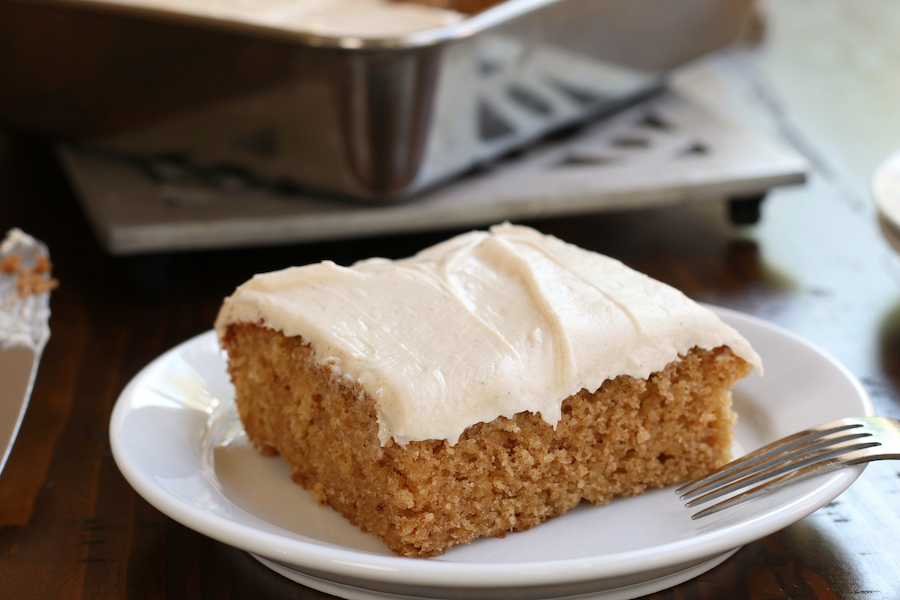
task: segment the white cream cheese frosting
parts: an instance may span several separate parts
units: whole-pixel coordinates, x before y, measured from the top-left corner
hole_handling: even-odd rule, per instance
[[[553,427],[560,421],[562,400],[582,389],[595,391],[607,380],[623,374],[644,379],[695,347],[712,349],[723,345],[761,371],[761,359],[742,336],[712,313],[675,289],[635,271],[613,259],[582,249],[526,227],[504,224],[458,236],[397,262],[379,258],[361,261],[348,268],[328,262],[258,275],[239,287],[223,304],[215,324],[220,338],[232,322],[254,322],[309,342],[318,360],[352,382],[358,382],[376,403],[381,444],[443,438],[454,444],[468,426],[525,411],[539,414]]]

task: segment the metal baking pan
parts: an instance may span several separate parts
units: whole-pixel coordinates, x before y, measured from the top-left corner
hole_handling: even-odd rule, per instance
[[[752,0],[509,0],[456,24],[393,38],[326,37],[227,18],[200,17],[169,9],[152,9],[109,0],[60,0],[43,2],[0,0],[0,123],[34,133],[72,140],[110,152],[153,157],[201,169],[227,169],[267,180],[366,201],[400,200],[520,147],[552,131],[602,113],[660,86],[668,70],[732,41],[739,32]]]

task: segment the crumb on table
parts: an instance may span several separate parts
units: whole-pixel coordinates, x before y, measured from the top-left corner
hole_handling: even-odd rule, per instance
[[[20,267],[21,261],[21,255],[13,253],[7,256],[3,262],[1,271],[4,273],[11,273],[16,271]]]

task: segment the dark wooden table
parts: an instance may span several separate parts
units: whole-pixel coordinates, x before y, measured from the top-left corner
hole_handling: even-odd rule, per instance
[[[0,598],[327,598],[275,574],[244,553],[193,532],[159,513],[134,492],[119,473],[110,453],[108,426],[112,407],[123,387],[148,362],[175,345],[210,328],[223,297],[254,273],[328,258],[342,264],[373,255],[403,257],[457,232],[453,231],[266,249],[234,250],[127,259],[111,258],[99,247],[48,145],[0,134],[0,231],[16,225],[48,242],[61,286],[52,296],[51,339],[45,351],[27,415],[0,483]],[[861,379],[881,414],[900,418],[900,257],[882,240],[864,183],[876,157],[887,153],[883,130],[900,134],[895,102],[872,105],[884,119],[870,130],[843,131],[839,122],[831,130],[815,120],[829,110],[800,111],[815,93],[800,94],[789,78],[792,65],[828,74],[829,57],[803,62],[805,50],[789,45],[776,29],[772,52],[762,59],[762,70],[785,104],[775,106],[764,85],[754,96],[768,107],[769,126],[794,142],[814,163],[808,184],[771,194],[763,206],[763,222],[752,228],[730,227],[719,203],[537,221],[528,224],[578,245],[610,255],[701,300],[761,316],[798,333],[837,357]],[[808,518],[744,547],[719,567],[689,582],[650,597],[658,599],[900,599],[900,462],[873,463],[846,493]],[[697,94],[705,92],[739,112],[722,86],[733,74],[751,89],[761,81],[742,75],[740,59],[723,70],[699,71],[689,77]],[[783,2],[770,3],[785,26],[805,20]],[[853,104],[851,92],[833,102]],[[862,25],[881,32],[877,20]],[[900,61],[891,63],[895,82]],[[895,99],[887,87],[880,98]]]

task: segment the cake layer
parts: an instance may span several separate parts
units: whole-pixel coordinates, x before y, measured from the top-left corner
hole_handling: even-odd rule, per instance
[[[525,412],[469,426],[454,444],[439,438],[402,444],[380,441],[376,401],[359,384],[337,374],[332,366],[320,362],[307,340],[251,323],[227,325],[221,340],[229,356],[229,370],[236,387],[238,409],[250,440],[266,454],[278,453],[291,468],[295,480],[361,528],[378,536],[395,552],[408,556],[431,557],[454,545],[485,536],[499,536],[526,529],[567,511],[584,499],[603,505],[613,497],[634,495],[649,487],[665,486],[705,474],[729,460],[734,415],[730,408],[730,387],[752,367],[727,348],[691,349],[646,379],[619,374],[594,392],[583,389],[562,400],[559,420],[554,428],[535,413]]]
[[[607,381],[625,375],[642,381],[695,348],[710,350],[724,346],[756,368],[761,368],[759,357],[736,331],[676,290],[639,273],[610,258],[584,250],[528,228],[504,224],[489,231],[463,234],[404,260],[369,259],[347,268],[328,262],[255,276],[226,300],[215,325],[222,340],[232,323],[256,323],[290,337],[301,336],[310,346],[315,359],[350,386],[358,385],[373,402],[380,444],[446,439],[451,447],[470,426],[527,413],[538,416],[552,428],[560,422],[564,401],[582,390],[596,391]]]

